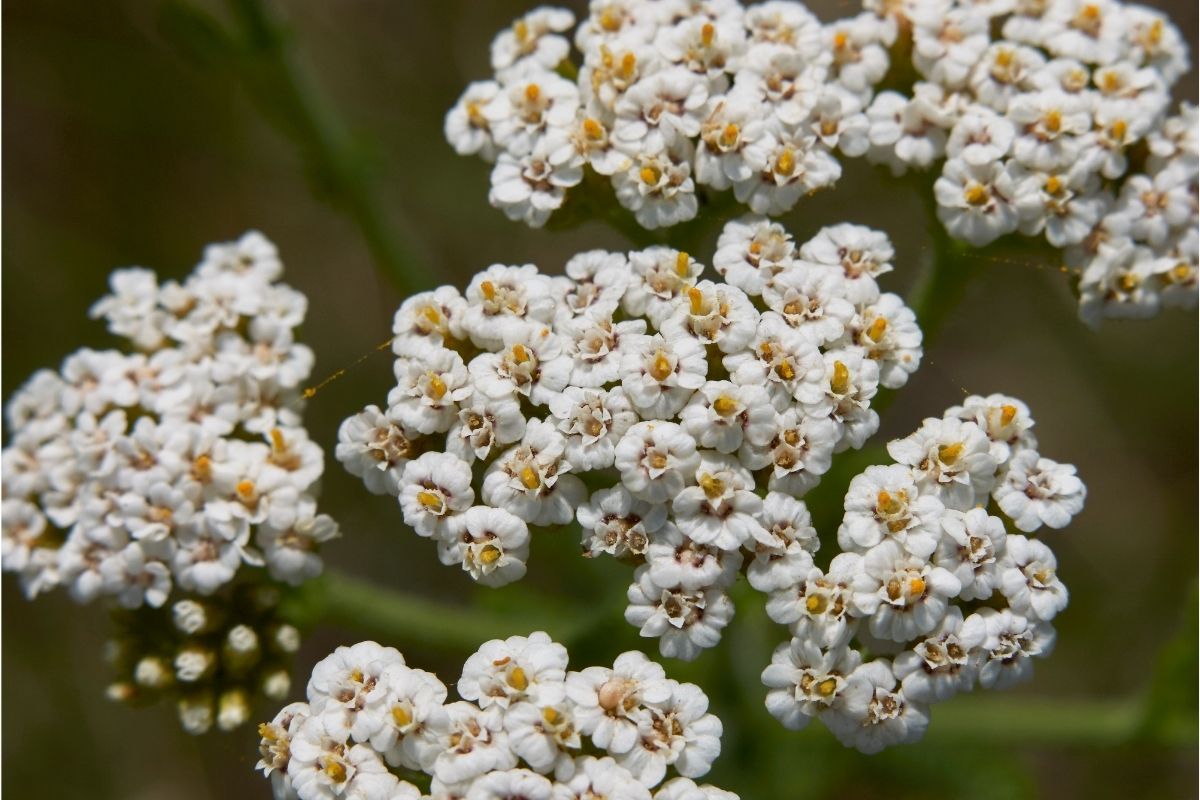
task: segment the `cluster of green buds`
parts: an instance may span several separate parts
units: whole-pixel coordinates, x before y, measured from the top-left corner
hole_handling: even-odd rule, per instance
[[[280,591],[271,585],[241,584],[224,593],[208,597],[185,598],[158,609],[144,608],[114,612],[117,635],[108,642],[108,659],[119,677],[107,688],[110,699],[138,707],[166,700],[176,702],[180,723],[188,733],[203,734],[215,725],[222,731],[231,731],[250,719],[254,701],[259,695],[277,703],[287,696],[291,687],[288,667],[301,642],[298,629],[279,618]]]

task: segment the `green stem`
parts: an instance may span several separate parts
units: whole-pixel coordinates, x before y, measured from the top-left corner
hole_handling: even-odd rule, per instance
[[[472,651],[487,640],[543,630],[557,641],[570,645],[596,624],[597,612],[563,608],[560,604],[546,602],[513,611],[500,611],[452,605],[372,584],[336,571],[329,571],[320,578],[307,582],[284,600],[282,613],[288,620],[306,629],[321,623],[339,625],[398,645],[415,644],[434,649],[459,653]]]
[[[264,0],[227,0],[237,29],[230,30],[187,0],[166,0],[163,17],[165,34],[193,57],[206,62],[209,67],[231,69],[267,121],[294,144],[300,153],[315,191],[357,224],[377,266],[400,291],[408,294],[423,288],[421,262],[388,225],[403,222],[386,218],[377,199],[373,168],[360,141],[351,134],[330,102],[320,93],[306,68],[297,57],[292,34]]]
[[[1168,747],[1194,748],[1197,741],[1194,718],[1189,723],[1160,727],[1147,737],[1142,731],[1145,703],[1139,698],[1095,699],[972,697],[959,699],[937,706],[928,733],[929,739],[952,741],[957,744],[980,743],[1043,746],[1105,747],[1144,741]]]

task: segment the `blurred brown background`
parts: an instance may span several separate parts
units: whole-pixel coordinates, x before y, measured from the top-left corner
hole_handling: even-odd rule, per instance
[[[103,328],[85,316],[114,266],[143,265],[175,278],[188,273],[204,246],[258,227],[278,244],[287,266],[286,280],[311,298],[303,339],[316,350],[319,376],[352,362],[389,335],[391,314],[402,298],[375,269],[358,227],[314,193],[298,149],[272,125],[229,68],[183,55],[164,29],[161,3],[10,0],[3,7],[4,172],[3,397],[37,367],[55,365],[77,346],[107,344]],[[1088,507],[1065,534],[1048,536],[1073,597],[1070,610],[1058,619],[1059,649],[1016,694],[1071,701],[1131,698],[1148,690],[1164,647],[1178,637],[1191,641],[1197,554],[1197,317],[1176,311],[1145,322],[1106,325],[1097,335],[1082,327],[1063,276],[1033,263],[988,261],[916,376],[885,417],[884,435],[903,435],[969,392],[1014,394],[1031,405],[1043,454],[1076,465],[1089,487]],[[278,3],[301,66],[362,143],[387,226],[408,231],[407,244],[420,258],[423,285],[465,284],[472,273],[493,262],[534,263],[553,273],[578,249],[626,245],[618,234],[599,226],[558,233],[535,232],[508,221],[486,203],[487,166],[455,156],[441,135],[441,119],[468,80],[487,76],[490,37],[532,2],[298,0]],[[249,727],[233,735],[192,738],[181,732],[169,708],[135,711],[109,704],[102,695],[109,676],[99,656],[107,621],[100,607],[77,607],[59,593],[28,604],[7,576],[3,586],[3,789],[21,798],[264,798],[271,790],[252,772],[257,738]],[[789,735],[738,694],[761,699],[761,687],[730,687],[705,686],[730,729],[715,780],[746,798],[770,797],[750,765],[772,764],[792,777],[795,797],[1177,797],[1194,795],[1195,748],[1133,743],[1101,747],[938,735],[937,709],[928,741],[868,759],[841,750],[822,729]],[[328,562],[350,573],[418,593],[460,599],[472,595],[467,579],[436,567],[432,549],[405,530],[392,502],[368,495],[331,460],[321,502],[341,523],[346,537],[325,550]],[[927,242],[919,200],[860,164],[851,163],[836,190],[803,203],[784,221],[801,242],[823,224],[849,220],[885,228],[897,242],[897,270],[883,280],[885,289],[905,291]],[[389,361],[380,356],[322,392],[309,406],[308,427],[331,454],[338,421],[369,402],[381,402],[391,381]],[[301,684],[315,659],[361,635],[326,627],[308,641],[293,673]],[[609,639],[588,646],[596,664],[637,643],[636,632],[617,620]],[[387,642],[404,649],[411,663],[450,671],[467,653],[425,653],[402,642]],[[1161,4],[1190,37],[1194,64],[1197,5],[1181,0]],[[530,580],[559,592],[552,560],[534,546]],[[766,662],[725,647],[704,657],[755,673]],[[1193,671],[1183,683],[1155,689],[1195,711]],[[857,11],[844,3],[816,8],[824,20]],[[1181,96],[1195,100],[1195,71],[1184,78]],[[771,644],[786,633],[772,626]],[[620,583],[593,590],[621,592]]]

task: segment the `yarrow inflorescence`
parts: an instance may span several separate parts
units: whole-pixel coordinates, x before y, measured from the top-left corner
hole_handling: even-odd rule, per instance
[[[708,698],[698,686],[668,679],[662,667],[634,650],[618,656],[611,668],[595,666],[568,672],[568,650],[541,632],[486,642],[466,660],[456,689],[461,700],[447,702],[448,689],[436,675],[407,665],[400,651],[368,641],[338,649],[315,666],[307,686],[307,701],[286,705],[270,723],[262,723],[259,767],[271,780],[276,798],[315,800],[349,797],[365,800],[519,800],[652,800],[737,800],[736,794],[693,781],[707,773],[720,751],[721,721],[708,711]]]
[[[336,457],[374,492],[397,495],[406,524],[437,543],[441,562],[462,568],[483,585],[498,586],[522,578],[534,530],[580,522],[585,555],[606,554],[638,563],[626,617],[647,636],[659,638],[662,654],[687,659],[716,644],[734,609],[726,591],[742,564],[766,591],[778,580],[771,553],[803,572],[810,560],[801,536],[807,516],[797,498],[818,483],[835,453],[862,445],[879,424],[870,402],[880,387],[900,388],[921,359],[921,334],[912,311],[894,294],[880,292],[874,278],[891,270],[892,246],[884,234],[851,224],[828,227],[798,248],[783,227],[757,216],[727,224],[712,262],[725,281],[703,279],[704,266],[687,253],[660,246],[626,254],[591,250],[569,259],[565,278],[542,275],[535,266],[491,266],[473,279],[464,296],[451,286],[413,296],[395,314],[395,375],[386,410],[372,406],[342,423]]]
[[[335,522],[317,510],[314,492],[324,468],[324,453],[303,428],[301,383],[309,377],[314,354],[293,337],[307,310],[306,297],[279,281],[283,268],[273,244],[254,231],[235,242],[210,246],[185,282],[159,281],[150,269],[118,269],[110,279],[112,293],[93,305],[92,316],[104,319],[112,333],[129,341],[133,351],[80,349],[66,358],[59,372],[41,370],[16,392],[7,407],[10,442],[3,452],[3,569],[18,574],[29,597],[61,585],[80,603],[106,596],[124,608],[161,607],[182,592],[208,596],[233,580],[242,565],[265,567],[271,578],[294,585],[321,572],[317,546],[339,534]]]
[[[988,0],[869,0],[863,13],[823,25],[802,3],[779,0],[744,7],[736,0],[591,0],[588,17],[575,28],[576,61],[567,37],[576,20],[568,10],[539,7],[514,22],[492,42],[493,79],[471,83],[445,119],[445,136],[457,152],[494,162],[489,200],[511,218],[539,228],[580,186],[589,174],[610,178],[617,199],[646,229],[673,225],[696,217],[702,202],[725,189],[756,213],[777,215],[838,180],[842,170],[835,153],[886,165],[894,174],[941,169],[932,190],[938,216],[951,235],[979,247],[1012,232],[1044,238],[1079,275],[1080,314],[1085,321],[1153,315],[1161,306],[1197,306],[1197,113],[1187,102],[1170,115],[1170,88],[1188,69],[1187,47],[1178,29],[1158,10],[1111,0]]]
[[[1003,689],[1031,676],[1033,658],[1048,656],[1055,642],[1052,619],[1067,606],[1068,591],[1057,575],[1055,555],[1043,541],[1007,531],[1010,526],[1030,535],[1043,527],[1062,529],[1082,509],[1087,490],[1072,467],[1039,456],[1027,406],[1013,397],[972,395],[939,418],[926,419],[916,433],[887,445],[895,464],[870,467],[851,481],[837,538],[841,552],[826,567],[792,571],[772,589],[766,612],[773,620],[789,626],[794,638],[778,647],[763,674],[768,710],[789,728],[800,729],[817,717],[845,744],[868,753],[921,738],[929,722],[930,705],[976,687]],[[815,542],[815,530],[803,538]]]

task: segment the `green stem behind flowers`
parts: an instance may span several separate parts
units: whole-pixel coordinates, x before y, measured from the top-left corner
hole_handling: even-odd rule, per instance
[[[338,625],[365,634],[377,636],[386,642],[409,643],[454,653],[472,652],[484,641],[543,629],[557,641],[570,644],[596,626],[599,613],[594,609],[587,610],[556,603],[523,604],[521,608],[508,607],[502,611],[472,606],[456,606],[372,584],[349,575],[331,570],[288,594],[281,604],[282,614],[295,625],[307,629],[320,623]]]
[[[169,0],[162,6],[161,25],[164,35],[184,53],[207,68],[228,70],[244,87],[266,120],[298,148],[315,193],[355,221],[376,263],[401,293],[410,294],[425,287],[419,260],[405,243],[413,239],[396,235],[391,226],[403,221],[386,218],[377,199],[373,166],[362,143],[348,129],[326,98],[322,96],[295,52],[292,35],[263,0],[227,0],[234,23],[229,28],[187,0]]]

